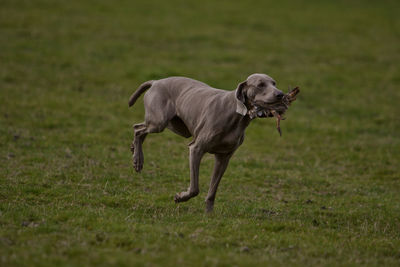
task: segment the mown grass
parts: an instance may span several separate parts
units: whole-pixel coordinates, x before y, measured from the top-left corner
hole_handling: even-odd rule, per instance
[[[400,265],[400,140],[399,101],[400,24],[397,1],[235,1],[63,1],[7,1],[2,1],[0,12],[0,265],[172,265],[340,265]],[[129,96],[143,81],[177,75],[192,77],[219,88],[234,89],[238,83],[254,72],[269,73],[282,89],[297,85],[302,88],[301,95],[287,114],[288,119],[282,123],[283,137],[279,138],[272,120],[257,120],[247,129],[245,142],[232,159],[218,192],[215,210],[212,215],[204,215],[204,202],[214,158],[206,155],[201,166],[201,195],[187,203],[176,205],[172,196],[188,186],[187,144],[191,141],[167,132],[149,136],[144,144],[145,166],[141,175],[133,172],[129,147],[132,137],[131,124],[143,121],[144,112],[141,100],[130,110],[126,107]]]

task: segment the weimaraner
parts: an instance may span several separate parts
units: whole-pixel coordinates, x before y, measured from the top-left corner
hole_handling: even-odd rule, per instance
[[[240,83],[235,91],[228,91],[213,88],[206,84],[193,79],[182,77],[172,77],[144,82],[130,97],[129,106],[133,105],[141,94],[148,90],[144,96],[145,121],[134,125],[134,139],[131,146],[134,167],[137,172],[142,171],[144,160],[142,145],[148,133],[160,133],[166,128],[186,138],[193,136],[193,141],[189,144],[190,180],[190,185],[187,190],[176,194],[174,198],[175,202],[184,202],[199,194],[199,166],[203,155],[207,152],[215,155],[215,164],[206,201],[206,211],[210,213],[213,209],[216,193],[219,183],[235,150],[242,144],[246,128],[252,120],[248,111],[256,105],[266,107],[280,101],[284,95],[282,91],[277,89],[274,79],[265,74],[252,74],[244,81]]]

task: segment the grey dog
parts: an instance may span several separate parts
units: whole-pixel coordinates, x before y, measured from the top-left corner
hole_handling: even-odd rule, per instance
[[[199,167],[201,159],[206,152],[214,154],[215,158],[215,164],[206,200],[206,212],[212,212],[217,189],[221,179],[234,152],[243,143],[245,130],[252,120],[248,113],[254,103],[262,107],[267,107],[280,101],[284,95],[282,91],[276,88],[276,81],[266,74],[252,74],[244,81],[239,84],[236,90],[229,91],[213,88],[202,82],[193,79],[182,77],[172,77],[144,82],[130,97],[129,106],[133,105],[141,94],[148,90],[144,96],[145,121],[134,125],[134,139],[131,146],[134,167],[137,172],[142,171],[144,160],[142,145],[147,134],[161,132],[167,128],[179,135],[187,138],[193,136],[193,141],[189,144],[190,184],[188,190],[176,194],[174,198],[175,202],[184,202],[199,194]]]

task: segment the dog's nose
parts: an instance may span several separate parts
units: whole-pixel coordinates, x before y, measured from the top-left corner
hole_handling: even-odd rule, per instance
[[[284,95],[283,92],[279,92],[277,93],[276,94],[276,98],[280,99],[283,98]]]

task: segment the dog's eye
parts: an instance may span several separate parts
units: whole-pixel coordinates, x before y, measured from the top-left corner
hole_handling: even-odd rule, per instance
[[[272,85],[275,86],[276,86],[276,82],[274,81],[272,81]]]
[[[258,87],[264,87],[266,85],[264,84],[266,83],[262,82],[258,84]]]

